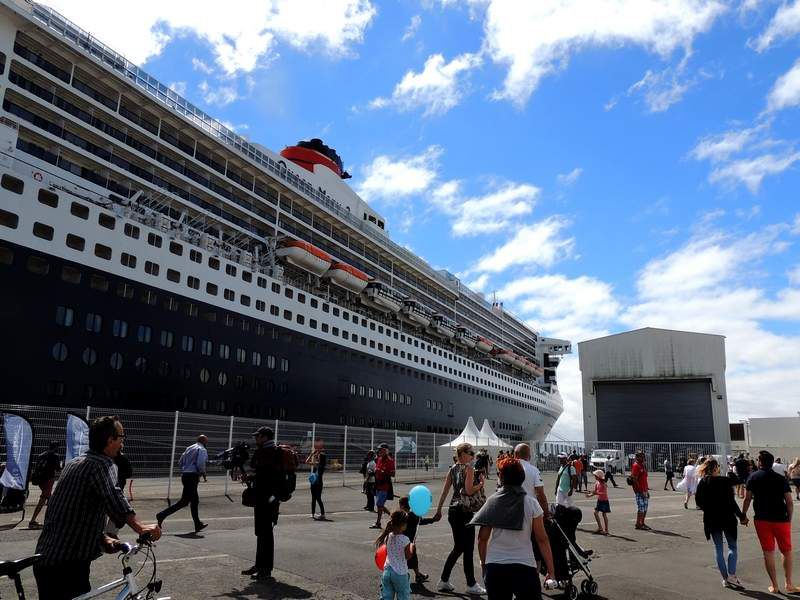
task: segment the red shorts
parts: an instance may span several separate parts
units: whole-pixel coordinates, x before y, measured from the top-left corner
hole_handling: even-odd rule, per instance
[[[791,533],[791,522],[777,522],[758,520],[754,520],[754,524],[759,541],[763,551],[768,552],[774,552],[777,540],[777,545],[781,553],[786,553],[791,552],[792,548]]]
[[[55,479],[50,479],[39,485],[41,492],[41,497],[48,499],[51,497]]]

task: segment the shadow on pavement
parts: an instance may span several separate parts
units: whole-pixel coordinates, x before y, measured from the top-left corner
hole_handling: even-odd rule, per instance
[[[650,529],[650,533],[661,535],[669,537],[677,537],[690,540],[691,538],[688,536],[673,532],[664,530]]]
[[[313,597],[313,593],[305,589],[292,585],[277,581],[263,582],[254,582],[248,583],[242,590],[234,589],[229,592],[217,595],[218,598],[229,598],[237,600],[249,600],[253,598],[274,599],[294,599],[299,600]]]
[[[755,590],[738,590],[739,594],[745,597],[750,598],[757,600],[773,600],[777,597],[781,597],[784,595],[782,593],[778,593],[774,594],[767,592]],[[794,595],[787,595],[788,598],[797,597]]]

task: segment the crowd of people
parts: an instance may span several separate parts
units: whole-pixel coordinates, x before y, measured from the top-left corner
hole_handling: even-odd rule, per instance
[[[430,579],[421,569],[417,535],[420,527],[439,523],[445,511],[453,542],[435,587],[439,592],[455,592],[450,576],[458,561],[462,561],[467,593],[501,600],[541,598],[542,581],[561,582],[548,533],[550,520],[561,511],[575,511],[578,494],[594,499],[595,534],[609,536],[609,475],[603,468],[591,471],[585,455],[560,453],[553,491],[554,503],[549,503],[540,471],[531,462],[531,448],[525,443],[492,459],[466,442],[458,446],[432,516],[415,515],[408,497],[400,497],[393,512],[395,465],[388,443],[366,453],[361,470],[367,510],[376,513],[374,528],[380,530],[376,545],[385,547],[380,596],[386,600],[410,598],[411,572],[419,585]],[[29,524],[31,529],[41,529],[36,551],[42,556],[33,569],[41,600],[67,600],[89,591],[90,563],[103,553],[120,549],[117,531],[124,525],[157,541],[167,518],[188,505],[196,533],[208,526],[199,518],[199,482],[206,479],[208,438],[200,434],[179,458],[183,488],[181,499],[156,515],[154,524],[140,520],[124,490],[133,470],[122,452],[126,432],[118,417],[100,417],[89,425],[89,452],[63,465],[55,443],[37,458],[33,474],[42,494]],[[743,588],[737,573],[738,525],[748,526],[750,506],[754,509],[753,522],[770,582],[769,591],[800,592],[793,584],[791,530],[794,498],[800,499],[800,458],[787,465],[764,450],[753,460],[743,454],[721,464],[718,457],[689,455],[677,471],[683,476],[677,487],[672,484],[676,472],[669,459],[664,461],[665,487],[686,494],[684,507],[692,500],[703,513],[703,533],[714,545],[716,563],[725,587]],[[257,580],[271,580],[274,563],[274,527],[279,519],[280,505],[294,490],[293,452],[276,445],[271,428],[262,426],[253,433],[255,449],[240,477],[247,490],[242,503],[253,508],[256,555],[254,564],[241,573]],[[636,529],[645,531],[651,491],[645,452],[637,451],[626,480],[635,497]],[[322,496],[324,475],[328,461],[322,440],[314,440],[308,457],[311,515],[316,520],[327,520]],[[778,581],[775,548],[782,554],[783,582]],[[474,562],[476,544],[483,583],[477,578]],[[487,488],[491,472],[497,473],[496,492]],[[47,505],[43,525],[36,520]]]

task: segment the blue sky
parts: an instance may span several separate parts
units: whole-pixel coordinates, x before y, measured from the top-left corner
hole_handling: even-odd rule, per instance
[[[794,415],[800,405],[800,252],[800,204],[797,197],[800,163],[800,1],[746,0],[541,0],[529,3],[495,0],[305,1],[157,3],[151,0],[110,6],[95,0],[56,0],[52,6],[247,137],[276,151],[301,139],[320,137],[338,150],[353,178],[350,183],[387,219],[392,238],[499,300],[545,335],[581,340],[645,325],[726,334],[730,417]],[[563,363],[559,373],[566,409],[555,433],[571,439],[582,435],[579,372],[575,355]]]

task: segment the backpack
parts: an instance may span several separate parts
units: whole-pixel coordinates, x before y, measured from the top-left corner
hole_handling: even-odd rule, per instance
[[[275,484],[274,490],[277,500],[284,503],[290,499],[296,488],[296,471],[299,463],[297,455],[291,447],[283,445],[276,446],[278,452],[276,462],[279,462],[274,484]]]
[[[31,474],[30,481],[33,485],[41,485],[48,479],[47,475],[49,462],[49,452],[44,452],[37,456],[36,462]]]

